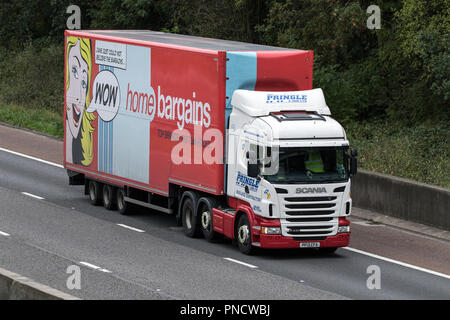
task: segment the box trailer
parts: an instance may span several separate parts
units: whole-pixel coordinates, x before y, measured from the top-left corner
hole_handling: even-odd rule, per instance
[[[250,254],[255,247],[270,248],[316,247],[328,252],[349,244],[350,228],[347,218],[351,211],[350,176],[356,173],[356,151],[350,152],[345,130],[331,117],[321,89],[312,89],[313,52],[150,31],[98,31],[65,31],[65,58],[64,163],[71,185],[83,185],[93,204],[102,204],[108,209],[117,209],[123,214],[129,214],[135,204],[174,215],[186,234],[192,237],[202,235],[209,241],[220,235],[236,240],[240,251]]]

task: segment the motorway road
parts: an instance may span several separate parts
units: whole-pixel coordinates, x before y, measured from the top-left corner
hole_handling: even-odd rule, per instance
[[[216,243],[209,243],[202,239],[185,238],[181,228],[175,226],[174,217],[161,213],[143,209],[130,216],[121,216],[117,212],[90,205],[88,197],[83,195],[83,187],[69,186],[65,169],[0,150],[0,267],[4,268],[83,299],[349,299],[450,299],[450,243],[440,240],[413,234],[382,225],[371,225],[354,217],[352,227],[352,246],[355,250],[339,249],[335,255],[323,256],[312,250],[296,250],[264,251],[255,256],[244,256],[227,240]],[[68,290],[66,269],[73,264],[81,267],[81,289]],[[381,274],[381,288],[369,290],[366,284],[368,277],[367,268],[372,265],[379,266]],[[24,139],[33,139],[42,144],[42,150],[47,150],[44,159],[59,162],[49,145],[59,143],[47,138],[34,135]],[[15,148],[5,145],[6,138],[0,130],[0,147]],[[368,250],[380,256],[388,256],[391,260],[367,255]],[[397,262],[397,258],[418,268]],[[19,147],[15,151],[26,152]]]

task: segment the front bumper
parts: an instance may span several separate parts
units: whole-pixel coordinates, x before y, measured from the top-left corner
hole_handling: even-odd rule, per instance
[[[311,242],[320,242],[320,248],[333,247],[344,247],[349,245],[350,239],[350,233],[343,233],[327,237],[323,240],[305,240],[299,241],[291,237],[286,237],[282,235],[271,235],[259,234],[259,246],[262,248],[272,249],[295,248],[300,248],[300,243]]]

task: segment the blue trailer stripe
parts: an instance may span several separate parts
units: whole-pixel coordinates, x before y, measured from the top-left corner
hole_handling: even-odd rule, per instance
[[[113,161],[113,121],[108,122],[104,122],[101,118],[98,118],[98,170],[102,172],[108,173],[112,173]],[[114,68],[108,66],[100,65],[98,71],[109,70],[114,73]]]
[[[103,121],[100,119],[102,118],[98,118],[98,145],[97,149],[98,157],[98,171],[103,171]],[[100,72],[105,69],[103,65],[99,65],[99,72]]]
[[[108,154],[107,151],[107,145],[106,141],[107,141],[108,128],[108,124],[106,123],[105,122],[103,127],[104,129],[103,150],[103,155],[104,153],[103,162],[103,172],[107,172],[107,168],[106,163]]]
[[[225,125],[225,129],[228,128],[228,118],[232,111],[231,101],[234,91],[238,89],[254,90],[257,79],[257,57],[256,52],[233,52],[229,51],[226,55],[227,60],[226,65],[226,76],[228,79],[226,82],[226,94]],[[224,185],[225,189],[224,191],[226,194],[227,183],[226,168],[224,165]],[[225,145],[228,146],[227,135],[225,135]],[[225,154],[227,157],[227,149],[225,149]]]
[[[228,117],[232,111],[231,100],[233,94],[235,90],[239,89],[254,90],[257,79],[257,59],[256,52],[227,52],[226,76],[228,79],[226,83],[226,97],[229,97],[226,101],[225,124],[227,129],[228,121]]]
[[[114,120],[113,120],[109,122],[109,139],[108,143],[109,147],[109,158],[108,169],[108,173],[112,174],[113,162],[113,134]],[[114,73],[114,67],[110,67],[110,71]]]
[[[108,173],[111,173],[112,175],[113,159],[113,135],[114,129],[113,131],[114,126],[113,125],[113,121],[111,121],[110,124],[110,128],[109,145],[109,169]]]
[[[100,119],[98,119],[98,142],[98,169],[99,171],[103,171],[103,165],[102,167],[103,159],[103,121]]]

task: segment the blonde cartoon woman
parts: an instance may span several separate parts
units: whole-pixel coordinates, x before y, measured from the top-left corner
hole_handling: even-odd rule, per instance
[[[91,92],[90,88],[92,71],[92,62],[91,43],[89,39],[73,37],[68,37],[66,49],[66,142],[66,161],[75,164],[79,164],[84,166],[88,166],[92,163],[93,157],[93,134],[94,130],[93,123],[96,117],[94,113],[88,113],[86,110],[90,103],[90,96]]]

